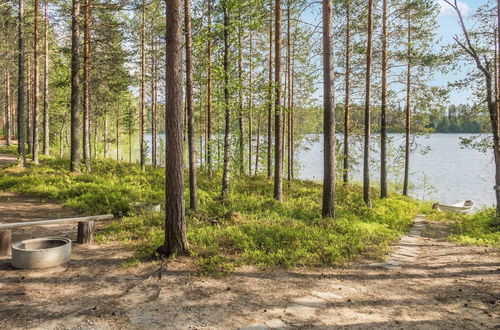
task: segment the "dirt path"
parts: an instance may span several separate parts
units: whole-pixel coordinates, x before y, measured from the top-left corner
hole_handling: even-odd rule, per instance
[[[11,165],[16,163],[17,162],[17,158],[15,155],[7,154],[1,154],[0,152],[0,169]]]
[[[131,253],[121,246],[109,244],[74,245],[72,260],[62,267],[47,270],[21,271],[12,269],[7,258],[0,258],[0,329],[40,329],[231,329],[248,327],[252,329],[286,328],[299,329],[498,329],[500,318],[500,262],[498,253],[490,249],[458,246],[445,241],[450,228],[446,224],[421,221],[418,230],[403,238],[386,262],[390,267],[369,263],[356,264],[340,269],[277,271],[261,271],[251,267],[243,267],[230,277],[216,278],[197,275],[188,259],[171,262],[160,271],[157,264],[124,267],[123,263]],[[73,212],[52,204],[47,204],[10,194],[0,194],[0,218],[4,221],[28,220],[60,216],[65,212]],[[75,235],[76,229],[70,226],[61,226],[14,233],[14,240],[24,237],[51,235]]]

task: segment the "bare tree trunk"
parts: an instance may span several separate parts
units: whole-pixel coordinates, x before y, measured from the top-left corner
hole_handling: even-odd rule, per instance
[[[332,39],[333,11],[331,5],[330,0],[323,0],[323,69],[324,91],[323,95],[324,103],[324,172],[322,217],[335,217],[335,130],[334,95],[333,66]]]
[[[346,185],[349,181],[349,146],[350,124],[349,126],[350,118],[350,73],[351,75],[350,58],[351,27],[350,20],[350,0],[346,0],[346,25],[345,48],[345,93],[344,116],[344,138],[343,161],[343,181]]]
[[[291,179],[294,179],[294,156],[295,150],[294,148],[295,144],[295,140],[294,136],[295,134],[294,111],[294,87],[295,77],[294,73],[295,53],[295,49],[293,43],[291,48],[292,54],[291,74],[290,107],[290,152],[290,167]]]
[[[281,45],[282,33],[281,22],[282,24],[281,16],[282,12],[281,5],[281,0],[275,0],[275,166],[274,189],[274,198],[280,202],[283,202],[283,186],[282,182],[283,176],[283,160],[282,137],[282,118],[281,95]]]
[[[270,8],[269,38],[269,49],[268,80],[268,101],[267,140],[267,148],[268,146],[267,155],[267,174],[268,178],[272,178],[272,123],[273,101],[273,83],[272,79],[273,69],[273,58],[272,54],[273,44],[273,23],[272,25],[273,11],[272,4],[273,0],[270,0],[269,6]]]
[[[291,107],[291,57],[292,59],[291,50],[291,14],[290,16],[291,9],[291,5],[290,0],[287,0],[287,64],[286,68],[287,84],[286,90],[287,96],[287,112],[285,116],[287,123],[287,155],[288,153],[287,162],[287,178],[288,182],[291,182],[291,171],[292,167],[291,160],[291,117],[290,113]]]
[[[195,130],[194,125],[193,100],[192,71],[192,43],[191,28],[190,5],[190,0],[184,0],[185,30],[185,45],[186,67],[186,101],[188,120],[188,151],[189,173],[190,201],[190,209],[196,211],[197,209],[197,189],[196,166],[196,156],[194,130]]]
[[[6,68],[5,87],[5,127],[6,141],[6,145],[9,146],[11,145],[11,116],[10,101],[11,97],[10,88],[10,73],[8,68]]]
[[[403,195],[406,196],[408,195],[409,178],[409,169],[410,147],[410,104],[411,82],[411,44],[411,25],[410,18],[408,18],[407,23],[407,69],[406,92],[406,97],[405,120],[405,159],[404,176]]]
[[[261,126],[261,114],[262,113],[258,112],[257,117],[257,123],[256,142],[255,161],[255,169],[254,173],[256,176],[258,172],[259,160],[260,146]]]
[[[39,162],[39,122],[38,118],[39,106],[39,58],[38,47],[39,13],[39,0],[34,0],[34,27],[33,58],[34,74],[33,107],[33,122],[32,126],[33,132],[33,146],[32,155],[33,163],[38,164]]]
[[[43,154],[47,157],[50,153],[50,144],[49,107],[49,53],[48,38],[49,32],[48,9],[48,0],[45,0],[44,9],[44,46],[45,50],[44,55],[44,86],[43,121]]]
[[[119,117],[117,113],[116,122],[116,160],[118,163],[119,159]]]
[[[140,165],[142,170],[145,170],[146,161],[145,132],[145,64],[145,13],[145,0],[142,0],[141,13],[141,71],[140,94],[140,157]]]
[[[84,14],[84,69],[83,100],[83,122],[84,120],[83,129],[83,156],[87,172],[91,172],[91,163],[90,140],[90,94],[91,72],[91,21],[91,0],[84,0],[84,5],[85,9]]]
[[[187,253],[188,245],[186,233],[185,206],[184,202],[183,159],[183,120],[182,91],[183,87],[182,76],[182,62],[181,58],[182,38],[182,5],[181,0],[171,0],[166,2],[166,69],[165,73],[166,89],[166,122],[165,127],[166,141],[165,145],[166,151],[166,209],[165,232],[165,242],[158,252],[166,257],[176,254],[182,254]]]
[[[151,92],[152,99],[151,112],[152,110],[151,117],[152,151],[152,164],[155,169],[158,164],[157,155],[158,151],[157,150],[157,133],[158,135],[157,122],[158,118],[157,113],[157,58],[156,43],[154,34],[152,32],[152,42],[151,46],[152,50],[152,56],[151,75],[152,73],[151,87],[152,91]]]
[[[252,99],[253,95],[252,87],[253,88],[252,82],[253,56],[253,44],[252,33],[250,30],[249,43],[250,44],[249,51],[249,91],[248,126],[248,170],[249,168],[248,174],[251,175],[252,173],[252,133],[253,127],[252,129],[253,101]]]
[[[212,54],[211,17],[212,0],[208,0],[207,25],[207,51],[208,55],[207,74],[207,120],[206,143],[206,147],[208,171],[209,177],[212,177],[213,172],[212,157],[212,116],[211,109],[212,105],[211,96],[211,68]]]
[[[243,73],[242,60],[243,62],[242,51],[242,35],[241,16],[239,16],[238,35],[238,85],[238,126],[239,130],[238,143],[239,150],[238,155],[239,174],[242,175],[244,172],[244,144],[243,113],[243,79],[242,77]]]
[[[229,197],[230,175],[231,169],[231,111],[229,103],[229,55],[230,48],[229,41],[229,17],[228,0],[222,0],[223,9],[224,33],[224,58],[223,62],[224,78],[224,96],[225,118],[224,154],[223,167],[222,192],[222,198],[225,202]]]
[[[371,78],[372,56],[373,13],[373,0],[369,0],[368,5],[368,16],[367,29],[368,33],[366,60],[365,98],[365,118],[364,122],[365,128],[364,144],[363,175],[363,184],[364,200],[366,205],[371,208],[370,183],[369,164],[370,166],[370,147],[371,125],[370,105],[371,99]]]
[[[26,106],[27,111],[25,121],[26,119],[27,142],[28,149],[27,152],[28,154],[32,154],[33,149],[33,145],[32,116],[32,109],[33,93],[32,95],[33,86],[31,64],[30,58],[28,55],[27,62],[27,74],[28,72],[27,81]]]
[[[386,118],[387,108],[387,64],[388,66],[387,51],[388,46],[387,44],[388,38],[387,31],[388,27],[387,26],[388,22],[387,17],[387,0],[383,0],[382,37],[382,74],[381,117],[381,166],[380,189],[381,198],[388,198],[387,183],[387,122]]]
[[[73,172],[80,172],[80,130],[79,91],[79,39],[80,33],[79,28],[80,0],[73,0],[72,13],[72,43],[71,52],[72,50],[71,59],[71,157],[70,170]]]
[[[108,157],[108,138],[107,134],[108,130],[108,125],[107,110],[104,111],[103,136],[103,144],[104,142],[103,150],[104,158],[107,159]],[[106,105],[105,105],[106,107],[108,106]]]

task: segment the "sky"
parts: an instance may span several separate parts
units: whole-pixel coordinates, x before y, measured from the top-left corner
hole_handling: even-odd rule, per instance
[[[460,35],[458,20],[456,15],[449,5],[442,0],[435,0],[441,5],[441,11],[438,17],[438,22],[440,26],[437,32],[438,37],[441,37],[440,45],[443,46],[454,42],[452,37],[456,34]],[[462,13],[465,17],[475,11],[479,7],[487,3],[487,0],[463,0],[458,2]],[[471,90],[466,89],[462,90],[453,89],[450,94],[450,104],[472,103],[468,100],[472,96]],[[463,78],[465,73],[456,72],[452,72],[445,75],[443,74],[436,74],[434,84],[441,86],[445,86],[450,82]]]

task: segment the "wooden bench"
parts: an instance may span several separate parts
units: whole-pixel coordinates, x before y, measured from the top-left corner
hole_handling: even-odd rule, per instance
[[[81,217],[33,221],[4,224],[0,224],[0,256],[6,256],[10,250],[12,235],[11,229],[33,226],[39,226],[57,224],[78,223],[77,242],[81,244],[91,243],[94,239],[95,227],[94,221],[104,220],[108,220],[116,218],[113,214],[106,215],[102,215]]]

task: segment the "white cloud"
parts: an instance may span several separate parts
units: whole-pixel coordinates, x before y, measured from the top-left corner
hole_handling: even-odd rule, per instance
[[[447,16],[456,16],[456,13],[454,9],[447,3],[443,0],[437,0],[437,2],[440,6],[440,15]],[[458,1],[458,7],[460,10],[463,16],[468,16],[472,11],[470,7],[464,2],[460,1]],[[453,3],[453,0],[449,1]]]

